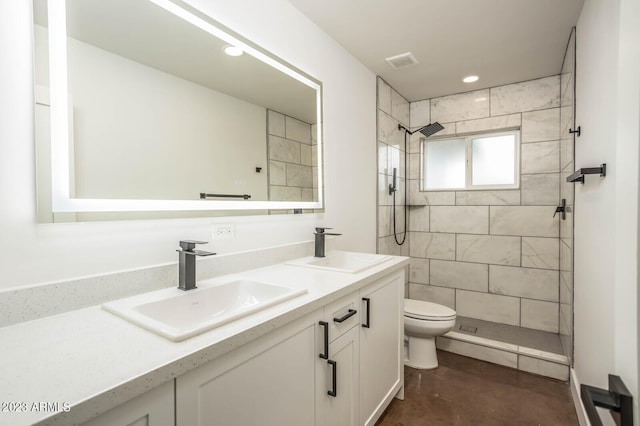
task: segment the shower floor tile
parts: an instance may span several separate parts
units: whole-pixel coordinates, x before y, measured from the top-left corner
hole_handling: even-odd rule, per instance
[[[552,353],[564,355],[563,349],[560,337],[558,334],[503,324],[496,323],[472,318],[458,316],[456,320],[456,326],[452,331],[497,341],[530,348]],[[476,328],[475,334],[466,330]]]
[[[482,426],[531,425],[572,426],[578,423],[568,384],[563,382],[534,375],[443,351],[438,351],[439,367],[432,370],[421,370],[405,367],[405,399],[401,401],[394,398],[377,424],[389,426],[427,425],[432,426],[465,425]]]

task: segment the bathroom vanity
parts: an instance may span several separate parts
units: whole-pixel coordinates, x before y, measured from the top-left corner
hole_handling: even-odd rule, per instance
[[[3,376],[4,398],[17,401],[48,401],[54,398],[71,406],[68,412],[46,412],[2,413],[0,424],[60,424],[125,425],[143,421],[151,425],[249,425],[253,424],[302,425],[373,425],[394,396],[403,397],[402,316],[405,275],[408,259],[403,257],[387,257],[384,261],[355,274],[282,263],[207,280],[215,284],[245,280],[265,282],[308,291],[304,294],[179,342],[173,342],[95,306],[0,329],[0,338],[12,349],[0,369]],[[24,370],[23,365],[35,366]]]

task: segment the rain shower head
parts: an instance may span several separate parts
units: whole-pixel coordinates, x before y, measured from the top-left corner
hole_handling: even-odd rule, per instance
[[[444,129],[444,128],[440,123],[436,122],[432,123],[417,130],[421,133],[426,137],[432,136],[434,134]]]
[[[418,129],[411,131],[400,124],[398,124],[398,129],[406,131],[410,135],[411,135],[417,132],[421,133],[426,137],[432,136],[434,134],[445,128],[438,122],[434,122]]]

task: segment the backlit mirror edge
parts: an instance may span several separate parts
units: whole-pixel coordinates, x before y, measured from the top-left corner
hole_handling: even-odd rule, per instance
[[[286,65],[252,46],[248,41],[244,41],[222,30],[209,21],[213,20],[183,2],[168,0],[148,0],[155,4],[211,34],[229,43],[242,47],[245,52],[281,71],[316,91],[317,127],[317,145],[318,155],[317,166],[318,180],[317,193],[318,201],[310,202],[186,200],[89,199],[72,198],[70,192],[70,180],[68,110],[66,0],[47,0],[49,27],[50,84],[51,108],[51,171],[52,211],[57,212],[191,211],[222,210],[279,210],[302,209],[323,209],[323,158],[322,117],[322,85],[304,76],[290,65]]]

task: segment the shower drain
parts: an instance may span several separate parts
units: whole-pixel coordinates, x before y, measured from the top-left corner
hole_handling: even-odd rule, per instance
[[[475,327],[464,325],[460,325],[459,328],[459,330],[464,332],[471,333],[475,334],[477,331],[477,327]]]

